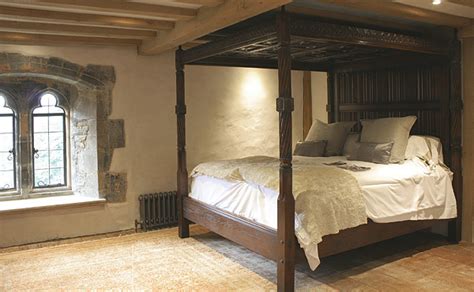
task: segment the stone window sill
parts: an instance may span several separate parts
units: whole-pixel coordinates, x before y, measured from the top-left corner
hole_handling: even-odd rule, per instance
[[[68,195],[66,196],[57,196],[41,198],[36,198],[15,200],[5,201],[0,202],[0,215],[6,214],[19,213],[24,213],[33,211],[44,210],[53,210],[61,208],[92,206],[102,205],[105,204],[106,200],[101,198],[91,198],[82,196],[74,195]]]

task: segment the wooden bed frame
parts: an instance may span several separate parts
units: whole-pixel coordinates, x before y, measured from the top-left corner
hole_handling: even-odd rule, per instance
[[[290,14],[282,6],[281,10],[256,17],[225,29],[210,36],[214,41],[186,50],[178,49],[176,53],[177,123],[179,237],[184,238],[189,236],[189,224],[195,222],[253,251],[277,262],[277,285],[279,291],[292,291],[294,287],[294,267],[297,259],[305,260],[294,234],[295,202],[292,192],[292,123],[293,99],[291,95],[291,70],[322,71],[328,72],[328,114],[330,122],[355,120],[391,116],[417,115],[418,119],[412,133],[439,136],[443,144],[445,160],[455,174],[453,183],[457,202],[458,218],[449,221],[449,239],[455,242],[460,241],[461,227],[462,186],[461,163],[461,113],[462,109],[460,63],[460,49],[455,30],[445,28],[438,38],[417,32],[388,30],[384,28],[358,25],[327,19],[320,19]],[[238,66],[278,69],[279,96],[276,100],[276,108],[279,113],[280,173],[280,192],[278,200],[278,224],[275,230],[188,197],[188,174],[186,162],[185,107],[185,90],[184,65],[197,65]],[[370,223],[324,237],[319,249],[321,258],[391,238],[431,227],[440,220],[426,221],[408,221],[384,224]]]

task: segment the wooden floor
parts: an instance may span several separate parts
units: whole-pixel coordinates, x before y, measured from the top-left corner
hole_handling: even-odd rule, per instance
[[[192,226],[193,237],[183,240],[176,237],[177,231],[173,229],[105,238],[94,238],[50,243],[25,247],[0,250],[0,291],[12,291],[36,289],[116,289],[139,290],[174,288],[180,290],[210,290],[214,291],[233,290],[275,290],[276,274],[275,264],[198,226]],[[325,259],[314,273],[304,266],[298,266],[296,276],[296,290],[339,291],[474,291],[474,244],[449,245],[442,237],[421,233],[395,239]]]

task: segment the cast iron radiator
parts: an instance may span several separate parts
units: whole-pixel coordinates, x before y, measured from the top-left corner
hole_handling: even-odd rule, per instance
[[[135,220],[135,228],[138,229],[138,226],[145,231],[153,229],[157,229],[167,227],[176,226],[178,221],[177,200],[176,190],[171,192],[164,192],[140,195],[139,197],[140,215],[140,221]]]

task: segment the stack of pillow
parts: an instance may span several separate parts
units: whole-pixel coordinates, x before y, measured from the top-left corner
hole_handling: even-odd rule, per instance
[[[341,156],[344,144],[348,135],[355,124],[355,122],[343,122],[327,124],[318,120],[315,120],[310,129],[304,142],[298,142],[296,146],[294,155],[318,157],[321,156]],[[308,151],[309,147],[313,149],[313,151]]]
[[[438,138],[423,136],[410,136],[410,132],[417,118],[414,116],[408,116],[404,117],[396,117],[367,120],[361,120],[362,128],[361,133],[350,133],[356,122],[343,122],[328,124],[322,122],[318,120],[314,122],[304,142],[298,142],[296,146],[294,154],[296,155],[317,157],[322,156],[345,156],[350,160],[354,160],[385,164],[392,163],[400,163],[407,159],[411,159],[417,157],[435,164],[442,162],[442,155],[441,144]]]

